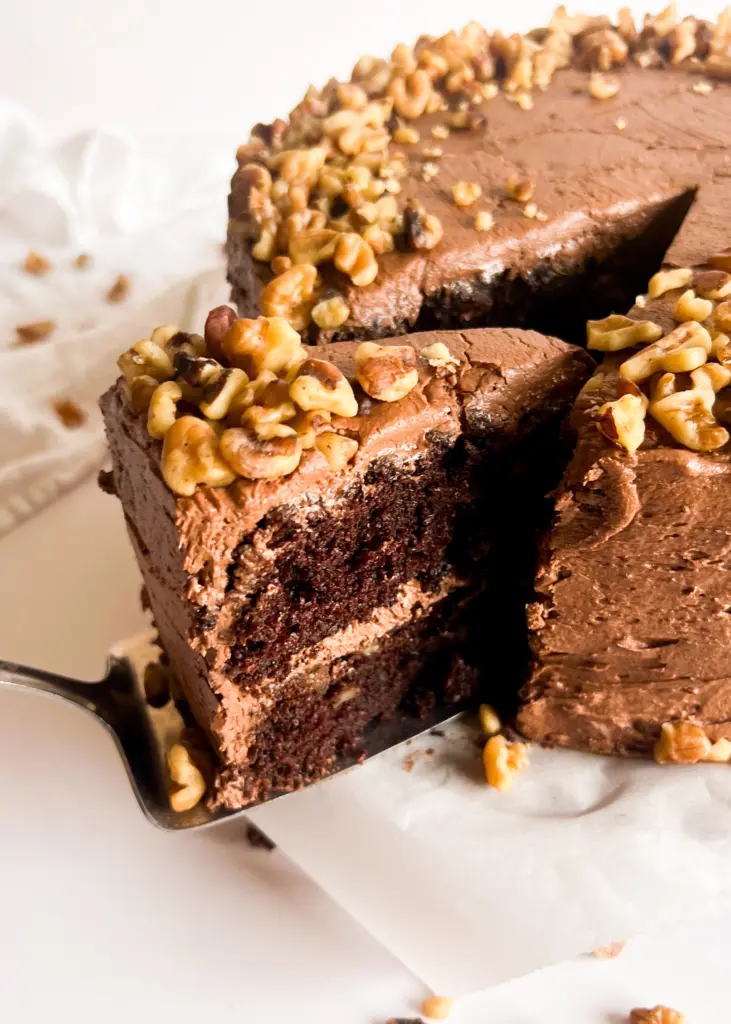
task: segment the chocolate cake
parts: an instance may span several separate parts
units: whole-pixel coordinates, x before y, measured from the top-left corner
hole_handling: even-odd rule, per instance
[[[229,199],[228,270],[238,314],[224,306],[210,313],[204,338],[162,327],[120,359],[124,377],[102,398],[115,479],[162,641],[194,717],[208,734],[222,762],[211,801],[231,807],[314,780],[367,746],[369,724],[475,698],[513,708],[529,662],[525,605],[529,603],[531,662],[516,722],[527,736],[548,744],[682,761],[731,756],[731,692],[722,664],[731,594],[726,583],[728,452],[726,387],[731,379],[731,266],[724,216],[731,194],[731,8],[715,24],[677,16],[674,5],[637,27],[626,8],[616,20],[556,12],[546,28],[507,37],[476,26],[394,49],[390,61],[362,58],[349,81],[310,90],[288,119],[257,126],[240,152]],[[563,473],[552,527],[547,499]],[[572,343],[586,341],[601,367]]]
[[[269,791],[294,788],[325,773],[337,757],[360,750],[367,723],[393,714],[422,712],[437,702],[456,707],[486,686],[496,701],[523,646],[518,594],[532,566],[531,546],[524,539],[540,517],[540,498],[561,473],[558,427],[593,364],[585,352],[552,338],[512,329],[419,334],[381,344],[344,342],[306,349],[285,320],[239,320],[225,307],[210,314],[205,339],[161,327],[119,361],[126,375],[101,399],[115,469],[114,479],[160,637],[192,711],[222,758],[214,800],[236,807]],[[507,589],[491,541],[508,530],[518,535]],[[485,677],[482,662],[488,620],[505,648]],[[500,631],[514,629],[513,644]]]

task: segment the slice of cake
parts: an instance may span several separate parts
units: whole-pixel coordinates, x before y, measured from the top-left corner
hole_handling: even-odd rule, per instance
[[[282,319],[238,320],[226,306],[209,315],[204,338],[161,327],[120,359],[123,376],[101,401],[113,459],[113,476],[161,640],[195,719],[207,732],[221,760],[213,802],[238,807],[273,790],[293,789],[326,773],[342,757],[367,749],[367,726],[388,716],[425,713],[437,704],[455,707],[484,687],[496,701],[523,664],[522,589],[533,564],[529,535],[540,521],[541,497],[558,478],[564,461],[557,428],[593,364],[585,353],[554,339],[513,329],[420,334],[376,344],[344,342],[321,349],[304,347],[292,327]]]
[[[728,51],[731,18],[726,12],[715,25],[693,18],[679,19],[673,6],[638,27],[625,8],[615,25],[608,17],[569,16],[560,8],[546,27],[521,36],[490,33],[475,23],[439,38],[422,36],[413,47],[397,45],[389,60],[362,58],[348,83],[329,82],[321,91],[311,89],[286,120],[258,126],[240,152],[229,199],[229,280],[241,315],[286,315],[313,339],[382,337],[413,330],[481,325],[529,327],[577,341],[586,320],[628,308],[669,245],[698,188],[712,183],[731,146],[731,89]]]
[[[646,754],[653,752],[659,761],[728,760],[731,744],[731,675],[728,664],[731,624],[731,404],[731,250],[721,245],[709,255],[702,241],[723,242],[717,216],[731,197],[728,181],[704,191],[669,254],[667,264],[652,280],[629,317],[615,316],[588,326],[589,346],[607,353],[596,375],[585,386],[571,418],[579,440],[559,493],[555,523],[545,540],[531,617],[534,664],[519,717],[520,730],[538,740],[601,753]],[[690,255],[697,265],[681,266],[681,257]]]

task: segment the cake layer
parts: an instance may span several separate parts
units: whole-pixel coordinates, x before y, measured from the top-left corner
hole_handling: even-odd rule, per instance
[[[419,381],[405,397],[391,403],[372,399],[355,382],[354,343],[328,345],[326,355],[354,384],[358,407],[355,416],[333,418],[329,426],[359,443],[351,462],[332,472],[317,448],[307,450],[296,471],[271,481],[238,479],[226,487],[198,486],[191,497],[175,496],[165,483],[161,442],[152,437],[120,381],[101,401],[114,461],[114,480],[143,573],[158,631],[196,719],[207,731],[229,771],[219,797],[228,802],[274,787],[316,777],[338,753],[352,746],[368,720],[391,713],[411,691],[446,701],[439,687],[467,657],[472,608],[481,593],[480,642],[484,645],[487,620],[499,631],[508,618],[521,619],[522,586],[532,564],[532,552],[524,537],[512,550],[509,585],[498,579],[491,539],[504,524],[535,524],[544,488],[556,482],[562,466],[560,455],[535,437],[554,437],[573,395],[592,370],[592,360],[578,349],[530,332],[488,330],[394,338],[386,350],[408,339],[414,349]],[[497,692],[505,685],[504,665],[521,663],[521,645],[506,644],[481,680]],[[346,684],[364,696],[336,716]],[[442,356],[434,368],[416,354],[425,350]],[[480,680],[474,666],[465,675],[472,693]]]

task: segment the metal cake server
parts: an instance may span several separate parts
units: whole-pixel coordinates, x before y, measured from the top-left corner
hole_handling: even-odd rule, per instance
[[[98,682],[84,682],[52,673],[0,660],[0,686],[32,691],[51,697],[68,701],[90,714],[103,725],[113,740],[126,768],[135,796],[149,820],[159,828],[169,831],[206,827],[239,814],[245,814],[254,804],[243,810],[218,809],[212,813],[203,802],[189,811],[181,813],[172,811],[169,801],[170,782],[166,766],[166,753],[180,735],[185,724],[173,700],[161,708],[154,708],[146,701],[143,682],[145,666],[160,653],[152,642],[154,634],[148,633],[121,643],[109,652],[106,676]],[[365,746],[367,759],[430,729],[455,715],[455,706],[437,708],[428,718],[400,716],[396,719],[375,724],[367,730]],[[330,774],[335,774],[355,764],[357,759],[349,756],[334,763]],[[283,794],[274,793],[258,803],[266,802]]]

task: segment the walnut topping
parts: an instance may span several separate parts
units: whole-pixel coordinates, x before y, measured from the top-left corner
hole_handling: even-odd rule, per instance
[[[403,235],[406,248],[412,250],[430,250],[436,246],[443,236],[443,228],[437,217],[433,215],[427,214],[422,204],[416,200],[411,200],[407,205],[404,215],[404,228]]]
[[[731,331],[731,301],[723,301],[715,309],[714,323],[717,328],[724,332]]]
[[[503,735],[493,735],[488,740],[483,751],[483,762],[486,780],[489,784],[502,793],[512,786],[515,776],[526,769],[529,764],[526,745],[520,742],[509,743]]]
[[[511,176],[506,183],[506,191],[509,197],[521,203],[526,203],[531,199],[534,189],[534,184],[529,178],[525,177]]]
[[[56,415],[64,427],[68,429],[76,429],[84,425],[87,419],[87,414],[73,399],[65,398],[57,399],[51,404]]]
[[[175,421],[167,431],[164,438],[161,464],[162,474],[167,484],[177,495],[192,496],[198,484],[206,484],[213,487],[228,486],[235,478],[235,474],[220,454],[218,436],[211,425],[194,416],[183,416]]]
[[[374,281],[378,271],[378,266],[372,247],[356,233],[346,233],[339,236],[335,247],[334,260],[335,266],[340,270],[348,274],[355,287],[365,287]]]
[[[482,189],[480,185],[474,182],[460,181],[452,186],[452,194],[455,204],[461,207],[465,207],[470,205],[476,201],[482,194]]]
[[[695,321],[690,321],[680,325],[667,335],[628,359],[620,367],[620,375],[635,382],[643,380],[660,371],[677,372],[688,372],[703,364],[712,348],[711,338],[707,330]]]
[[[694,289],[688,289],[679,297],[673,309],[673,318],[678,322],[683,322],[688,320],[692,320],[700,322],[707,319],[713,311],[713,304],[710,300],[696,296]]]
[[[502,724],[499,717],[492,706],[487,704],[481,704],[479,707],[479,719],[481,731],[488,737],[498,734],[502,728]]]
[[[604,100],[612,98],[619,92],[619,83],[616,79],[608,77],[599,73],[593,73],[590,78],[588,88],[589,93],[592,98],[599,100]]]
[[[731,273],[731,246],[721,252],[710,257],[708,261],[711,267]]]
[[[183,397],[182,389],[176,381],[166,381],[158,385],[150,397],[147,422],[148,433],[154,438],[162,439],[173,424],[176,418],[177,404]]]
[[[294,472],[301,460],[302,448],[300,440],[293,428],[284,424],[274,423],[262,423],[253,428],[249,426],[230,428],[224,431],[220,439],[220,450],[226,461],[238,475],[252,480],[277,478]]]
[[[627,122],[625,118],[621,117],[615,121],[615,126],[617,130],[621,132],[625,130],[627,126]]]
[[[711,749],[711,743],[702,727],[694,723],[686,721],[677,721],[664,724],[661,729],[661,735],[654,747],[654,759],[659,764],[673,763],[684,764],[695,764],[706,759]]]
[[[430,1019],[436,1019],[440,1020],[448,1018],[451,1013],[453,1003],[453,999],[447,997],[437,996],[431,996],[423,1001],[420,1010],[421,1014]]]
[[[53,332],[56,328],[56,322],[52,320],[45,320],[16,326],[15,329],[19,344],[31,344],[46,340]]]
[[[395,402],[408,395],[418,382],[418,372],[416,368],[416,354],[410,346],[383,346],[370,342],[365,342],[359,345],[355,355],[356,377],[363,390],[374,399],[387,402]]]
[[[651,1009],[636,1008],[631,1011],[627,1024],[686,1024],[686,1019],[685,1015],[675,1010],[661,1005],[659,1005]]]
[[[605,403],[598,409],[597,428],[608,438],[628,451],[633,452],[637,450],[643,442],[645,434],[645,421],[646,403],[641,395],[625,394],[615,400]]]
[[[691,282],[693,278],[693,271],[689,268],[677,268],[660,271],[651,277],[648,287],[648,294],[650,298],[657,298],[671,290],[682,288],[686,288]]]
[[[304,411],[317,410],[325,410],[339,416],[352,417],[358,414],[358,405],[349,382],[338,368],[331,363],[318,359],[307,359],[298,368],[297,375],[289,387],[289,393],[293,401]]]
[[[86,253],[79,253],[73,261],[73,267],[78,270],[86,270],[91,266],[92,258],[90,254]]]
[[[43,276],[50,272],[53,268],[52,262],[42,255],[35,251],[31,250],[26,255],[22,264],[22,268],[25,272],[34,276]]]
[[[171,808],[176,812],[180,813],[191,810],[200,802],[206,791],[206,784],[203,775],[195,764],[187,747],[181,743],[176,743],[169,750],[167,756],[167,765],[169,774],[174,786],[169,796]]]
[[[443,368],[451,366],[459,365],[460,360],[453,356],[445,344],[441,342],[437,342],[421,349],[420,353],[420,357],[428,362],[431,367],[438,368]]]
[[[223,419],[228,415],[235,400],[242,393],[249,383],[249,379],[245,372],[238,368],[221,368],[204,387],[202,397],[199,404],[201,411],[209,420],[217,421]]]
[[[110,303],[119,303],[125,300],[129,293],[131,286],[130,278],[127,275],[119,274],[106,294],[106,301]]]
[[[275,318],[285,318],[295,330],[303,330],[309,322],[317,280],[317,267],[306,264],[299,264],[292,267],[283,274],[271,281],[263,290],[260,297],[260,307],[264,317]]]
[[[310,264],[314,266],[331,259],[335,253],[336,243],[339,236],[337,231],[327,229],[319,229],[315,230],[305,230],[294,236],[289,242],[289,254],[293,264]]]
[[[400,125],[395,130],[393,134],[393,140],[397,143],[407,145],[416,145],[420,140],[420,135],[416,129],[407,125]]]
[[[725,737],[721,737],[712,745],[706,757],[706,761],[717,763],[728,763],[731,759],[731,740]]]
[[[255,320],[245,319],[235,320],[224,337],[221,346],[226,357],[230,364],[243,370],[252,378],[267,370],[279,373],[295,360],[302,348],[299,334],[287,320],[277,314]],[[269,309],[278,304],[272,300],[265,303]],[[293,298],[300,299],[302,293],[297,291]],[[292,296],[294,290],[290,287],[287,292]],[[303,269],[299,267],[291,270]]]
[[[707,96],[712,93],[714,88],[712,83],[706,80],[701,80],[693,84],[692,91],[698,95]]]
[[[485,232],[491,230],[494,225],[494,217],[489,211],[481,211],[476,214],[474,222],[475,229],[479,232]]]
[[[657,324],[651,321],[637,321],[621,315],[613,314],[600,320],[591,320],[587,322],[587,349],[608,352],[622,350],[640,344],[655,341],[662,336],[662,328]]]
[[[340,472],[354,456],[359,446],[357,441],[342,435],[326,430],[315,437],[315,447],[325,458],[331,470],[335,472]]]
[[[342,296],[338,294],[334,294],[319,300],[312,309],[312,318],[316,325],[323,329],[335,329],[341,326],[347,320],[351,310]]]
[[[678,392],[653,402],[649,405],[649,412],[676,440],[691,450],[704,452],[712,451],[724,446],[729,440],[729,433],[718,424],[713,415],[713,407],[715,395],[712,389],[704,386]]]
[[[712,270],[695,273],[693,280],[693,290],[705,299],[720,300],[731,295],[731,274],[721,270]]]

